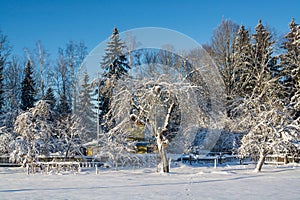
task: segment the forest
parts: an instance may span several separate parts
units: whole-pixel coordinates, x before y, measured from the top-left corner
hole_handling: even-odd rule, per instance
[[[89,75],[83,64],[88,52],[84,42],[69,41],[65,46],[59,49],[53,61],[40,40],[33,49],[25,49],[25,55],[11,55],[12,48],[4,30],[0,34],[0,154],[9,155],[12,162],[23,163],[32,162],[40,155],[58,154],[67,157],[86,154],[81,150],[85,143],[97,140],[100,150],[96,157],[106,157],[112,165],[117,165],[121,160],[124,165],[139,161],[133,152],[136,142],[144,140],[153,141],[161,158],[164,172],[169,172],[167,153],[192,153],[195,146],[217,152],[227,152],[257,159],[256,171],[260,171],[267,155],[276,154],[299,156],[300,148],[300,27],[293,18],[287,26],[287,33],[283,37],[276,35],[275,31],[259,20],[254,30],[247,29],[246,25],[241,25],[224,18],[213,32],[209,42],[183,56],[161,49],[141,49],[134,51],[128,51],[129,47],[139,42],[120,38],[118,29],[114,28],[106,47],[104,56],[99,58],[99,71],[102,75],[94,80],[90,80]],[[207,77],[195,66],[204,52],[211,57],[221,78],[222,92],[211,85],[213,77]],[[219,137],[208,137],[213,141],[207,141],[202,138],[216,129]],[[211,122],[215,114],[222,125],[221,129]]]

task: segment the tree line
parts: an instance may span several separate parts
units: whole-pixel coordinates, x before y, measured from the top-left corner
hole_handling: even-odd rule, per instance
[[[161,141],[160,145],[170,143],[179,144],[186,135],[182,135],[176,139],[177,127],[184,124],[179,119],[183,119],[180,113],[188,106],[181,107],[179,101],[180,97],[179,93],[174,93],[175,89],[157,82],[150,84],[145,82],[147,90],[142,92],[150,95],[143,99],[137,94],[127,96],[120,92],[120,87],[122,92],[131,90],[128,86],[128,71],[136,65],[148,64],[148,68],[144,69],[142,76],[153,74],[167,74],[168,69],[164,68],[158,69],[155,64],[162,64],[181,71],[194,86],[198,86],[199,98],[196,103],[200,108],[201,118],[199,127],[208,128],[209,114],[211,105],[205,93],[208,87],[200,74],[194,73],[191,63],[185,62],[187,59],[166,51],[149,49],[136,51],[124,54],[129,46],[135,45],[136,41],[130,43],[119,38],[119,31],[115,28],[107,44],[107,48],[104,57],[99,59],[103,73],[97,83],[90,84],[90,80],[86,71],[82,70],[81,64],[87,54],[85,46],[83,42],[76,43],[71,40],[64,48],[60,48],[55,62],[50,62],[48,54],[39,41],[32,52],[27,51],[27,58],[25,62],[20,61],[16,56],[10,56],[11,47],[6,36],[1,33],[0,48],[0,86],[1,142],[8,145],[2,147],[1,152],[17,155],[21,152],[30,155],[32,151],[45,152],[63,152],[66,156],[70,153],[80,152],[81,143],[97,139],[101,139],[113,147],[104,149],[102,154],[111,155],[109,151],[116,150],[118,145],[111,145],[115,143],[130,145],[129,135],[124,135],[126,129],[131,135],[136,127],[131,124],[146,124],[155,114],[148,115],[154,107],[149,105],[159,101],[162,109],[167,113],[162,117],[166,124],[159,125],[163,130],[154,130],[152,134]],[[241,155],[257,157],[261,161],[257,168],[259,172],[267,154],[276,153],[295,154],[299,153],[299,124],[300,110],[299,105],[300,69],[300,28],[293,18],[289,25],[289,32],[282,38],[276,38],[275,34],[259,20],[255,30],[250,30],[229,20],[223,20],[213,33],[211,41],[203,47],[213,59],[218,69],[224,84],[225,111],[222,119],[225,125],[215,149],[223,151],[235,151]],[[121,107],[125,112],[127,107],[120,106],[120,100],[131,97],[128,113],[130,121],[120,121],[121,112],[117,112]],[[197,59],[198,51],[189,52],[187,57]],[[182,150],[186,151],[191,145],[193,139],[189,139]],[[26,150],[19,150],[27,145],[31,147]],[[117,152],[126,152],[126,148],[121,148]],[[172,95],[167,98],[169,91],[173,91]],[[165,80],[162,76],[156,80]],[[160,152],[163,157],[165,152]],[[180,86],[190,88],[185,85]],[[151,89],[151,93],[146,92]]]
[[[299,108],[299,96],[300,92],[299,87],[300,69],[299,54],[300,50],[299,41],[300,28],[293,18],[289,25],[289,31],[279,42],[272,32],[259,21],[252,34],[244,26],[240,26],[228,20],[224,20],[214,32],[211,43],[205,47],[215,61],[223,78],[225,86],[226,100],[226,113],[229,120],[228,125],[228,129],[232,131],[239,131],[244,133],[238,151],[242,156],[257,156],[259,160],[256,170],[260,171],[266,155],[271,153],[299,155]]]

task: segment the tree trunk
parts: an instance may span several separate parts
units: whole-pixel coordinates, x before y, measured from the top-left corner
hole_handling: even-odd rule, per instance
[[[159,152],[161,159],[161,163],[163,168],[163,172],[165,173],[169,173],[169,166],[167,157],[166,148],[168,144],[168,140],[164,137],[163,138],[162,131],[158,131],[156,139],[157,144],[158,148],[158,152]]]
[[[264,163],[266,155],[267,154],[261,153],[260,152],[260,156],[258,162],[254,171],[256,172],[260,172]]]
[[[289,155],[285,154],[284,159],[284,164],[288,164],[288,156]]]
[[[160,155],[164,173],[169,173],[169,165],[167,157],[166,148],[167,147],[169,143],[168,139],[164,136],[164,132],[168,131],[169,124],[170,120],[170,115],[173,109],[175,104],[173,103],[172,103],[169,108],[168,111],[167,115],[166,115],[163,128],[158,128],[158,130],[156,130],[155,136],[158,148]]]
[[[65,153],[65,156],[64,161],[67,161],[69,154],[70,149],[71,147],[71,143],[69,143],[67,149]]]
[[[169,173],[169,165],[167,157],[166,150],[164,145],[162,145],[162,148],[160,149],[161,163],[162,161],[163,171],[165,173]]]

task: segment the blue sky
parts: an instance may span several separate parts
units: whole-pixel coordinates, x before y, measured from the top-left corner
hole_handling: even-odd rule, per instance
[[[276,1],[272,0],[268,1],[258,0],[245,1],[231,0],[211,0],[207,1],[195,0],[119,0],[35,0],[0,0],[0,29],[7,35],[11,45],[13,46],[13,54],[22,54],[24,46],[30,49],[34,48],[36,41],[40,40],[44,46],[52,56],[56,55],[58,47],[62,47],[70,40],[78,41],[83,40],[88,47],[89,51],[93,49],[96,45],[111,35],[113,27],[116,26],[120,31],[124,31],[135,28],[146,27],[160,27],[172,29],[185,34],[191,37],[201,44],[209,41],[213,31],[223,19],[230,19],[239,24],[243,24],[249,28],[254,28],[260,18],[265,23],[275,28],[279,34],[285,34],[288,30],[288,24],[293,16],[298,24],[300,21],[300,1],[296,0]]]

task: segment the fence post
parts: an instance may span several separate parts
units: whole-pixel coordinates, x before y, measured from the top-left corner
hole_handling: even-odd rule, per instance
[[[96,165],[96,174],[97,176],[99,172],[98,169],[98,165]]]
[[[214,168],[217,168],[218,157],[215,157],[214,162]]]
[[[29,164],[27,162],[26,167],[26,172],[28,176],[29,174]]]

